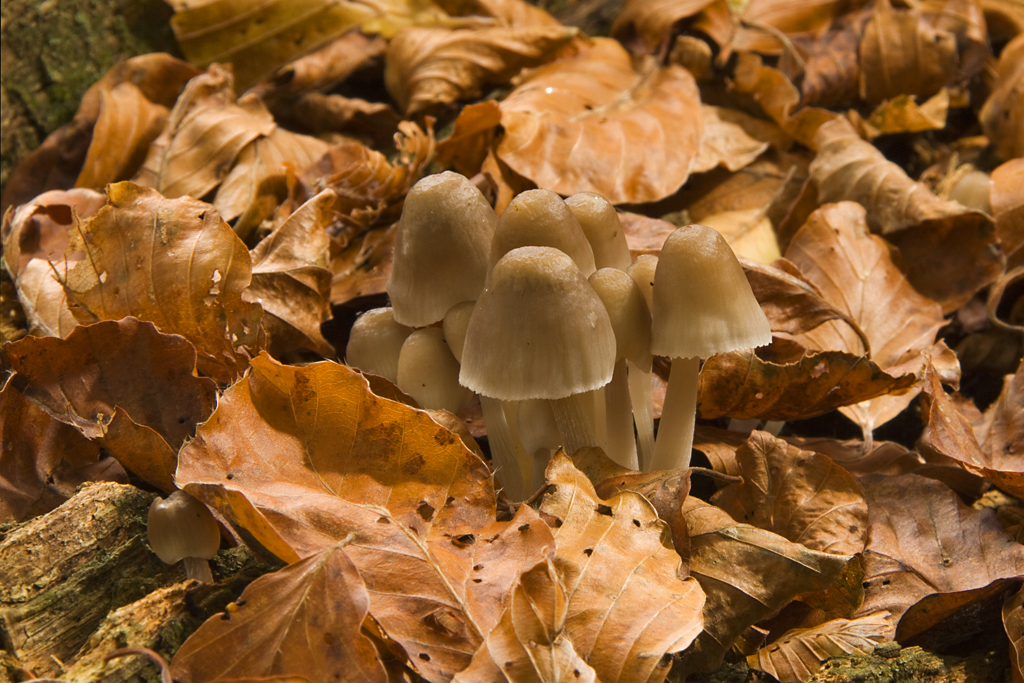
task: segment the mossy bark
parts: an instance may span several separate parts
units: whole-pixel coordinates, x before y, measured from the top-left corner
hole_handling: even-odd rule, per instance
[[[132,56],[153,52],[179,53],[169,22],[173,10],[161,0],[4,0],[2,7],[0,62],[0,110],[2,114],[2,135],[0,139],[0,192],[18,162],[39,145],[50,132],[71,120],[85,91],[113,65]]]

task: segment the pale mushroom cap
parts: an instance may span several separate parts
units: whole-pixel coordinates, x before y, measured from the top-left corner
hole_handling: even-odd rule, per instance
[[[651,343],[651,318],[647,303],[639,288],[630,276],[622,270],[608,267],[598,270],[589,278],[589,282],[604,304],[609,316],[617,340],[617,355],[630,361],[645,372],[650,372],[653,360],[650,349]]]
[[[761,346],[771,343],[771,330],[767,319],[757,302],[737,258],[723,237],[716,231],[706,226],[695,224],[681,228],[668,237],[661,251],[655,275],[653,296],[652,353],[676,358],[706,358],[718,353]]]
[[[547,190],[530,190],[517,195],[510,203],[498,220],[491,246],[490,261],[492,265],[513,249],[526,246],[541,246],[555,248],[570,256],[584,276],[588,277],[596,270],[593,251],[579,223],[565,202],[554,192]]]
[[[616,357],[616,343],[610,320],[602,302],[570,258],[558,250],[546,247],[522,247],[509,252],[496,264],[489,277],[488,285],[477,301],[467,331],[460,382],[481,395],[504,400],[521,400],[535,398],[556,399],[599,388],[611,381]]]
[[[467,328],[475,305],[475,301],[466,301],[455,305],[446,313],[443,322],[444,338],[456,360],[461,363]]]
[[[456,412],[470,399],[471,393],[458,383],[459,365],[445,341],[441,328],[431,327],[414,331],[404,342],[399,359],[397,383],[398,388],[416,400],[422,408]]]
[[[392,308],[385,307],[368,310],[356,319],[351,330],[345,357],[346,364],[366,372],[382,376],[393,383],[397,382],[398,362],[400,350],[406,338],[412,333],[412,329],[394,321]]]
[[[624,270],[631,265],[631,257],[621,222],[612,204],[601,195],[591,192],[582,192],[569,197],[564,201],[578,221],[593,251],[595,266],[599,269],[609,267]]]
[[[475,299],[483,287],[487,271],[489,254],[497,217],[479,189],[458,173],[445,172],[423,178],[413,186],[405,200],[402,216],[398,224],[391,276],[386,287],[398,323],[413,327],[425,326],[441,320],[450,307],[462,301]]]
[[[171,493],[166,499],[155,498],[148,512],[147,531],[150,546],[164,563],[173,564],[186,558],[210,559],[217,553],[221,541],[218,524],[204,504],[182,490]]]
[[[627,270],[627,272],[637,285],[644,297],[648,305],[649,310],[653,311],[653,293],[654,277],[658,261],[658,257],[650,254],[644,254],[637,257],[633,264]]]

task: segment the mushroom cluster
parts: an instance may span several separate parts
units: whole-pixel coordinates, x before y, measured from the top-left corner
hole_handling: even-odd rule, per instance
[[[480,399],[495,470],[511,500],[524,500],[542,481],[549,454],[561,446],[568,454],[586,446],[600,446],[615,462],[632,469],[668,469],[688,466],[695,414],[696,382],[700,358],[725,351],[768,344],[771,338],[767,320],[756,302],[736,257],[717,231],[697,224],[682,228],[667,239],[660,259],[645,255],[633,263],[616,210],[604,197],[585,192],[564,199],[545,189],[518,194],[499,218],[473,183],[457,173],[446,172],[421,179],[410,191],[397,230],[395,254],[387,289],[392,307],[365,312],[355,323],[346,352],[347,364],[386,377],[425,408],[459,411],[475,393]],[[651,384],[652,353],[674,358],[659,434],[654,436]]]

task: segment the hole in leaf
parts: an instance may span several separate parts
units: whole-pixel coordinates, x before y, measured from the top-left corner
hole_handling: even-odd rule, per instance
[[[455,502],[455,498],[450,496],[446,499],[445,505],[446,507],[450,506]]]
[[[417,512],[424,521],[429,522],[431,521],[434,515],[435,509],[425,501],[421,501],[421,502],[417,509]]]
[[[427,662],[431,661],[431,660],[430,656],[426,653],[420,653],[418,656],[420,660]]]
[[[452,538],[452,543],[458,547],[463,547],[474,544],[476,540],[475,535],[471,534],[465,534]]]
[[[484,580],[477,578],[472,580],[474,581],[473,582],[478,584],[483,582],[482,581]]]
[[[390,522],[391,521],[387,518],[383,516],[382,516],[378,518],[377,522],[380,524],[389,524]]]
[[[639,528],[640,526],[641,528],[641,524],[639,520],[633,519],[632,521],[635,526]]]
[[[226,479],[231,480],[233,480],[234,476],[233,474],[229,473],[226,475]]]
[[[518,531],[523,532],[528,531],[530,527],[529,522],[518,527]]]
[[[885,586],[889,585],[891,583],[890,579],[887,578],[882,581],[882,585]]]
[[[584,552],[584,554],[588,556],[592,556],[593,550],[593,548],[586,548],[583,552]]]
[[[484,565],[478,564],[473,566],[473,570],[475,571],[479,571],[483,569],[484,569]]]
[[[599,514],[607,516],[612,516],[612,510],[608,505],[599,504],[596,509]]]

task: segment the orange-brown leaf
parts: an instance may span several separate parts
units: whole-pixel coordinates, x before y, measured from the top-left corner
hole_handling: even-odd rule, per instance
[[[655,52],[661,43],[671,36],[674,24],[679,21],[694,16],[715,0],[626,0],[611,29],[611,34],[627,43],[631,35],[637,35],[641,40],[644,47],[650,52]]]
[[[1024,93],[1024,33],[1009,43],[1003,50],[997,68],[997,78],[991,94],[985,103],[979,116],[984,132],[996,146],[997,154],[1004,160],[1024,156]]]
[[[1024,587],[1008,597],[1002,608],[1002,621],[1011,646],[1011,669],[1014,683],[1019,683],[1024,680]]]
[[[992,172],[991,204],[997,234],[1003,249],[1007,256],[1008,268],[1024,265],[1024,200],[1024,157],[1005,162]]]
[[[472,177],[479,172],[494,140],[501,118],[500,108],[495,101],[485,101],[463,107],[453,125],[452,135],[438,143],[434,161],[445,167],[452,168],[467,177]]]

